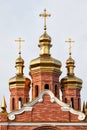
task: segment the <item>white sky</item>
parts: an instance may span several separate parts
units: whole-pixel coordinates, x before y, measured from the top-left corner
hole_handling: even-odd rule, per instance
[[[68,57],[68,44],[64,42],[67,38],[72,37],[75,42],[72,46],[72,56],[73,58],[76,62],[75,74],[83,80],[83,86],[81,94],[82,98],[83,101],[87,99],[86,95],[87,93],[87,71],[86,73],[87,67],[87,60],[86,56],[87,50],[87,0],[0,0],[0,103],[3,95],[4,95],[8,105],[9,103],[9,89],[8,80],[15,75],[16,70],[15,69],[15,61],[18,57],[18,44],[13,41],[19,37],[22,37],[25,41],[26,42],[22,44],[22,57],[25,61],[25,65],[24,72],[25,76],[29,77],[28,72],[29,74],[29,62],[33,59],[38,57],[39,55],[38,41],[41,34],[42,36],[43,32],[43,19],[39,17],[39,15],[46,7],[47,11],[47,12],[51,14],[51,17],[47,19],[47,33],[51,36],[52,40],[52,44],[53,46],[51,49],[51,55],[62,62],[62,69],[61,67],[62,73],[60,79],[65,76],[66,76],[66,71],[65,64],[66,60]]]

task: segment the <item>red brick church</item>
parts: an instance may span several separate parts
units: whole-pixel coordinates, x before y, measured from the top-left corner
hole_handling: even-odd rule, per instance
[[[46,10],[44,10],[44,13],[39,15],[44,17],[44,33],[40,36],[38,45],[40,49],[40,53],[39,57],[31,61],[29,67],[29,74],[31,77],[31,79],[27,78],[24,74],[23,70],[24,66],[24,61],[21,56],[21,48],[20,44],[24,41],[20,38],[15,42],[19,42],[19,55],[15,63],[16,71],[16,75],[9,80],[10,100],[10,112],[7,112],[6,107],[7,107],[6,103],[5,98],[3,98],[1,106],[0,119],[0,130],[87,130],[87,104],[83,102],[83,108],[81,108],[81,96],[80,96],[82,85],[82,80],[79,78],[75,76],[74,68],[75,66],[75,62],[72,57],[71,50],[71,43],[74,42],[70,38],[65,42],[69,42],[69,57],[66,61],[66,63],[67,73],[65,77],[61,79],[59,79],[61,74],[61,62],[58,60],[52,57],[50,53],[50,49],[52,46],[51,41],[51,37],[47,34],[46,27],[46,17],[51,15],[46,13]],[[29,93],[31,88],[32,88],[32,100],[30,101]],[[60,97],[60,90],[62,94],[62,100]]]

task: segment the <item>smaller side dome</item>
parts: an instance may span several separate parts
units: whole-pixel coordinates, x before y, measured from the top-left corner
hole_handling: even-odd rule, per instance
[[[79,78],[75,76],[74,72],[75,62],[73,58],[72,59],[71,54],[68,59],[66,61],[67,75],[66,77],[65,75],[65,77],[61,79],[61,84],[63,89],[63,87],[68,87],[72,88],[73,87],[77,87],[81,88],[82,86],[82,80]]]
[[[79,78],[75,76],[67,76],[61,79],[62,89],[64,87],[73,88],[76,87],[74,88],[78,87],[76,88],[82,88],[82,80]]]
[[[31,80],[28,78],[24,76],[14,76],[13,78],[9,79],[9,86],[10,90],[12,88],[30,88]]]
[[[15,64],[16,70],[16,75],[23,75],[24,62],[24,61],[21,57],[20,55],[16,60]]]
[[[75,64],[74,66],[75,62],[70,55],[69,57],[66,61],[67,74],[68,75],[74,75],[74,70]]]
[[[23,64],[24,64],[24,60],[20,57],[19,56],[16,60],[16,64],[22,63]]]
[[[67,59],[66,64],[66,65],[71,64],[75,64],[75,62],[72,58],[71,56]]]

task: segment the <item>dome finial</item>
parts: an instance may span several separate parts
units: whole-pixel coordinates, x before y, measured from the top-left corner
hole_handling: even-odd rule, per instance
[[[71,51],[71,43],[75,42],[70,38],[69,39],[64,42],[70,43],[69,44],[69,57],[66,62],[67,71],[67,75],[74,75],[74,70],[75,64],[74,66],[75,62],[72,58],[71,55],[72,54]]]
[[[16,70],[16,75],[23,75],[23,73],[24,61],[21,57],[21,43],[22,43],[26,40],[23,40],[23,39],[19,37],[17,40],[14,41],[17,42],[19,44],[18,51],[19,56],[16,60],[16,66],[15,64]]]
[[[71,48],[71,43],[72,43],[76,42],[74,41],[70,38],[67,38],[69,39],[64,42],[70,43],[69,44],[69,53],[70,57],[72,53],[71,51],[72,47]]]
[[[25,40],[24,40],[20,37],[16,40],[14,41],[17,42],[19,44],[18,51],[19,56],[21,56],[21,43],[25,42]]]
[[[44,9],[44,13],[43,13],[38,16],[42,16],[44,19],[44,30],[46,30],[46,17],[50,16],[49,17],[51,16],[51,14],[47,14],[46,11],[46,9]]]

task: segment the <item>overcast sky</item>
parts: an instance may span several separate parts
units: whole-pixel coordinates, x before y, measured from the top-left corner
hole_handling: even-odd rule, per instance
[[[18,44],[14,42],[18,37],[22,37],[25,41],[26,42],[22,44],[22,58],[23,58],[25,62],[24,75],[28,77],[29,77],[29,64],[31,60],[36,58],[38,57],[40,52],[38,46],[39,37],[43,34],[43,18],[39,17],[39,14],[43,12],[44,8],[46,8],[47,12],[51,14],[51,18],[47,18],[47,33],[51,36],[52,40],[52,42],[51,55],[62,62],[62,74],[60,77],[60,79],[65,76],[66,76],[66,72],[65,63],[68,57],[68,44],[64,41],[70,37],[75,41],[72,46],[72,56],[76,63],[75,64],[76,68],[75,69],[75,74],[83,80],[83,85],[81,94],[82,100],[82,101],[86,100],[87,102],[87,71],[86,73],[87,67],[87,57],[86,59],[87,53],[87,0],[0,0],[0,103],[3,96],[4,95],[8,105],[9,101],[9,89],[8,80],[15,75],[16,70],[15,69],[15,61],[18,57]]]

